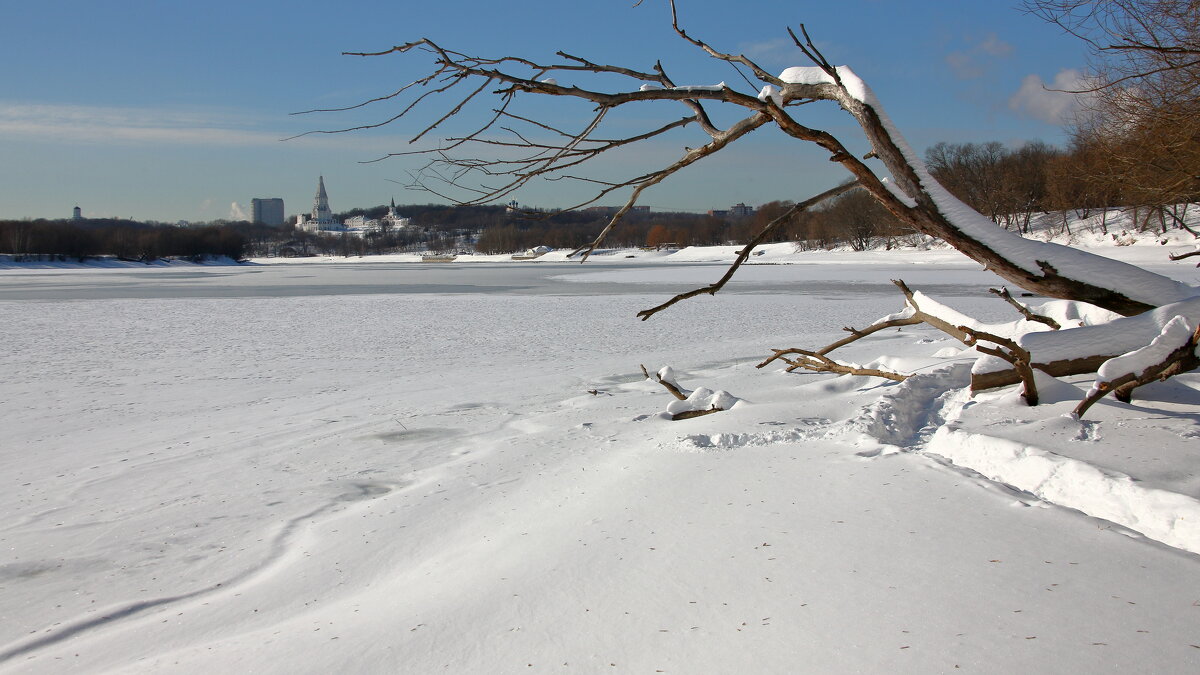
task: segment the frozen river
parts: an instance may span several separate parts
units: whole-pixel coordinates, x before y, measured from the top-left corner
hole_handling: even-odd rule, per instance
[[[716,281],[726,269],[722,263],[647,263],[600,261],[585,263],[459,263],[441,264],[364,262],[193,267],[94,269],[33,269],[0,271],[0,300],[52,300],[288,297],[333,295],[464,294],[545,295],[670,295]],[[889,279],[900,278],[938,295],[975,295],[998,280],[965,259],[926,264],[832,265],[746,265],[722,293],[777,293],[832,296],[886,293],[899,298]]]
[[[1200,575],[1194,556],[1144,542],[1068,509],[1056,509],[915,452],[882,452],[862,432],[875,409],[885,424],[920,423],[932,403],[880,408],[891,384],[753,368],[775,347],[819,346],[904,306],[892,277],[978,316],[1013,314],[985,290],[998,280],[961,258],[929,252],[868,261],[750,266],[716,297],[696,297],[642,323],[635,312],[720,278],[723,264],[605,261],[580,264],[325,262],[214,267],[0,270],[0,657],[0,673],[203,672],[691,672],[982,672],[1193,672],[1199,667],[1193,589]],[[721,388],[747,402],[729,411],[676,423],[658,416],[672,399],[639,370],[676,367],[682,386]],[[846,354],[861,363],[891,353],[920,368],[953,345],[933,330],[882,331]]]

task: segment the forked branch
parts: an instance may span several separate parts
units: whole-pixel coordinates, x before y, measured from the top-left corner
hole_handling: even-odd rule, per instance
[[[815,67],[788,69],[776,77],[743,55],[721,51],[684,31],[672,0],[672,26],[678,36],[710,57],[736,67],[752,88],[741,91],[726,84],[680,86],[669,77],[661,63],[641,69],[606,64],[558,51],[556,62],[538,62],[516,56],[482,57],[451,50],[425,39],[360,56],[418,52],[432,57],[432,72],[373,101],[384,104],[404,94],[425,89],[411,104],[373,127],[406,118],[433,94],[447,94],[461,83],[468,92],[420,127],[415,139],[440,128],[452,118],[463,119],[467,105],[477,103],[488,88],[499,101],[490,115],[468,133],[451,136],[442,147],[413,150],[431,160],[414,178],[413,186],[465,204],[493,203],[537,179],[578,181],[598,188],[573,208],[583,207],[618,191],[629,191],[628,200],[594,240],[576,251],[591,254],[648,189],[769,123],[792,138],[818,146],[890,212],[915,231],[942,240],[1015,285],[1046,296],[1084,301],[1127,316],[1195,296],[1196,289],[1160,275],[1059,246],[1026,240],[997,229],[989,220],[962,207],[942,191],[887,117],[868,87],[844,66],[835,67],[819,50],[802,25],[799,34],[788,30],[797,48]],[[706,134],[705,142],[665,167],[627,178],[600,180],[575,174],[575,169],[604,154],[657,138],[693,123]],[[871,149],[861,160],[831,133],[802,124],[792,113],[798,106],[816,101],[833,101],[854,118]],[[576,129],[559,129],[521,114],[510,106],[527,95],[566,97],[589,103],[593,113]],[[605,131],[614,111],[630,104],[645,104],[671,100],[687,108],[686,118],[649,125],[654,130],[612,136]],[[722,130],[705,109],[708,105],[742,109],[745,116]],[[458,155],[479,147],[517,152],[518,156],[486,159]],[[609,91],[591,85],[594,76],[623,78],[628,86]],[[639,314],[644,319],[680,300],[682,296]],[[685,297],[717,291],[727,278]],[[883,163],[878,173],[867,158]],[[560,84],[556,77],[579,81]],[[744,256],[731,269],[736,271]]]
[[[895,381],[904,381],[909,375],[872,368],[866,368],[840,363],[817,351],[810,351],[797,348],[773,350],[775,355],[756,366],[760,368],[776,360],[781,360],[789,365],[785,372],[792,372],[798,369],[810,370],[816,372],[825,372],[854,375],[879,377]]]
[[[659,372],[652,376],[648,372],[645,366],[641,365],[641,369],[646,379],[657,382],[663,386],[670,393],[677,399],[685,401],[688,397],[675,383],[665,378]]]
[[[1061,326],[1057,321],[1049,317],[1035,313],[1027,306],[1012,297],[1007,288],[989,288],[989,292],[993,293],[1005,301],[1012,306],[1028,320],[1034,322],[1042,323],[1048,326],[1054,330],[1060,330]]]
[[[908,375],[875,369],[848,365],[834,360],[827,355],[834,350],[885,329],[922,324],[936,328],[964,344],[968,344],[970,337],[966,327],[956,326],[935,314],[922,310],[914,293],[902,280],[892,280],[906,298],[906,310],[902,313],[876,322],[861,330],[850,327],[843,328],[850,335],[814,351],[797,348],[773,350],[774,354],[759,364],[758,368],[764,367],[776,360],[781,360],[788,364],[787,373],[801,368],[818,372],[874,376],[899,381],[906,379]]]
[[[1029,406],[1038,406],[1039,398],[1033,371],[1031,366],[1032,360],[1030,353],[1011,339],[964,326],[959,328],[968,336],[966,344],[983,353],[999,357],[1012,364],[1022,383],[1023,387],[1021,396]],[[979,344],[980,339],[998,345],[994,347]]]

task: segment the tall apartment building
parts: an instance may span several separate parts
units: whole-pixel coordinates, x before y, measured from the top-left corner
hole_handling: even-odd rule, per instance
[[[285,212],[284,203],[281,198],[252,198],[251,203],[252,210],[251,219],[252,223],[260,223],[273,226],[280,226],[284,224],[285,220]]]

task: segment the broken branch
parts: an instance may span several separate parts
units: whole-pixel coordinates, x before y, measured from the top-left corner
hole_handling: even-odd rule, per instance
[[[644,365],[640,365],[641,369],[647,380],[656,381],[669,391],[674,397],[680,400],[687,400],[687,396],[678,386],[662,377],[660,373],[657,373],[653,376],[650,375]]]
[[[1200,348],[1200,326],[1191,332],[1185,340],[1169,351],[1171,342],[1177,341],[1180,333],[1188,329],[1188,323],[1181,317],[1175,317],[1149,345],[1133,352],[1110,360],[1100,367],[1100,375],[1089,392],[1072,412],[1080,418],[1091,406],[1102,398],[1111,390],[1120,401],[1128,403],[1135,388],[1157,380],[1162,381],[1179,374],[1200,368],[1200,357],[1197,353]],[[1128,358],[1135,364],[1139,362],[1141,355],[1167,352],[1155,362],[1137,372],[1137,368],[1114,377],[1104,378],[1105,367],[1111,364],[1114,369],[1122,368],[1119,360]]]
[[[1032,360],[1029,351],[1023,348],[1013,340],[969,327],[963,326],[959,327],[967,336],[967,345],[973,347],[983,353],[999,357],[1012,364],[1023,385],[1022,396],[1028,405],[1037,406],[1039,399],[1033,372],[1031,365]],[[977,344],[980,339],[993,343],[998,346],[995,348],[989,347]]]
[[[857,367],[837,362],[821,353],[795,348],[790,349],[776,349],[774,355],[755,367],[761,368],[778,359],[790,365],[785,372],[792,372],[799,368],[819,372],[879,377],[895,381],[902,381],[910,377],[907,375],[879,369]],[[797,355],[799,358],[787,358],[788,355]]]
[[[1004,300],[1012,306],[1028,320],[1035,322],[1042,323],[1050,327],[1054,330],[1061,330],[1061,325],[1052,318],[1034,313],[1029,307],[1019,302],[1013,298],[1006,287],[999,288],[1001,289],[990,288],[989,291]]]

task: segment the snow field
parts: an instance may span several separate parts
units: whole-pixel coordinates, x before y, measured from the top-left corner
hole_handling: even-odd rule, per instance
[[[997,481],[924,453],[947,420],[958,433],[1046,446],[1109,475],[1123,473],[1178,496],[1196,498],[1194,377],[1158,385],[1133,409],[1102,401],[1094,419],[1054,437],[1062,403],[1031,410],[1008,403],[966,405],[954,397],[971,359],[949,369],[934,353],[956,353],[940,334],[918,329],[882,333],[847,350],[846,357],[866,364],[887,353],[889,365],[923,373],[904,384],[753,369],[772,347],[821,345],[900,307],[898,293],[745,293],[699,298],[642,323],[632,315],[664,298],[635,294],[596,295],[422,294],[2,302],[0,408],[6,431],[0,457],[0,672],[546,672],[914,672],[1090,669],[1097,672],[1188,671],[1200,665],[1196,556],[1145,539],[1137,530],[1049,504],[1004,475]],[[678,423],[660,418],[673,399],[659,384],[643,380],[638,367],[673,366],[682,387],[724,390],[744,401],[731,410]],[[938,296],[952,306],[987,317],[997,300]],[[872,268],[844,266],[849,282],[881,275]],[[607,270],[607,282],[642,273]]]

